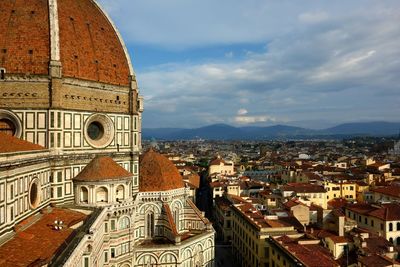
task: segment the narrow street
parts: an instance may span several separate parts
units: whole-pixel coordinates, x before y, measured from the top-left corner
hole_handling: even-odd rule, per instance
[[[216,241],[215,248],[215,267],[238,267],[240,266],[236,263],[231,251],[231,246],[224,243],[219,243],[221,242]]]

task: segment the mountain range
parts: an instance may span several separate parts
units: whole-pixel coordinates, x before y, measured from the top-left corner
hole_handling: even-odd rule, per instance
[[[264,126],[266,127],[258,126],[236,127],[225,124],[215,124],[198,128],[191,129],[175,128],[143,128],[142,133],[144,139],[179,140],[206,139],[207,140],[260,140],[283,139],[339,139],[356,136],[393,136],[399,134],[400,126],[400,122],[386,122],[380,121],[378,122],[369,122],[347,123],[324,129],[317,130],[284,125]]]

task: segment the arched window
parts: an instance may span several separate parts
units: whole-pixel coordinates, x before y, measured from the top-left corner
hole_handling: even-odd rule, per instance
[[[399,223],[398,221],[396,230],[399,231],[400,231],[400,221]]]
[[[390,241],[393,245],[393,238],[389,238],[389,243]]]
[[[396,245],[399,246],[400,244],[400,237],[397,237],[396,241]]]
[[[116,201],[123,200],[125,197],[124,187],[123,185],[119,185],[116,189]]]
[[[107,188],[103,187],[101,187],[96,190],[96,201],[99,202],[108,202],[108,193]]]
[[[126,217],[122,217],[119,221],[119,228],[120,230],[129,228],[130,226],[130,221],[129,217],[125,216]]]
[[[88,189],[85,187],[81,187],[80,190],[80,202],[83,203],[88,203]]]
[[[180,210],[176,209],[174,211],[174,220],[176,227],[177,231],[181,230],[180,229],[179,224],[179,211]]]
[[[389,231],[393,231],[393,223],[389,223]]]
[[[147,214],[146,223],[146,233],[147,238],[151,238],[154,237],[154,214],[155,213],[151,212]]]

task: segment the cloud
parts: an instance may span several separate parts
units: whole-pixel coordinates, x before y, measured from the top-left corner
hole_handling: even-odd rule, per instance
[[[234,119],[235,122],[239,124],[252,124],[262,122],[269,122],[267,121],[275,122],[276,120],[275,118],[265,115],[260,115],[258,116],[236,116]]]
[[[307,23],[320,23],[326,21],[329,17],[327,13],[325,12],[310,12],[306,13],[303,13],[298,16],[300,22]]]
[[[246,115],[248,112],[246,109],[242,108],[238,110],[237,115]]]
[[[139,43],[158,47],[167,53],[171,48],[196,53],[198,47],[204,48],[217,47],[221,49],[221,58],[177,61],[140,70],[137,74],[141,92],[145,97],[144,127],[194,127],[212,123],[227,122],[235,124],[256,124],[263,125],[280,122],[291,123],[303,121],[332,123],[363,120],[390,120],[397,121],[400,110],[400,60],[400,29],[397,24],[400,13],[400,3],[396,1],[365,1],[357,0],[344,2],[308,1],[264,1],[202,1],[198,2],[175,0],[167,1],[103,1],[128,44]],[[259,44],[260,49],[246,49],[246,44]],[[231,50],[230,44],[241,44],[242,50]]]

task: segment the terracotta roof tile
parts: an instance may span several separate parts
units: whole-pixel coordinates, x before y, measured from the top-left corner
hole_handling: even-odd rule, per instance
[[[143,192],[154,191],[163,191],[176,189],[183,188],[184,186],[183,180],[178,170],[174,164],[164,156],[151,149],[145,153],[140,159],[139,191]]]
[[[45,149],[45,148],[41,146],[18,138],[7,134],[3,133],[0,132],[0,153],[18,152],[23,151],[46,150]]]
[[[58,12],[60,47],[60,55],[63,71],[63,76],[87,80],[104,82],[119,85],[129,85],[129,78],[130,72],[128,62],[123,46],[118,37],[117,33],[108,19],[92,0],[64,0],[58,2]],[[39,0],[22,1],[2,0],[0,4],[0,49],[5,51],[0,59],[0,67],[5,67],[8,74],[29,74],[48,75],[50,56],[50,34],[49,9],[47,1]]]
[[[122,167],[111,158],[106,156],[97,156],[73,179],[76,181],[98,181],[111,180],[128,179],[132,178],[133,174],[129,172]]]
[[[309,245],[305,244],[300,244],[295,240],[287,236],[283,236],[278,238],[271,238],[276,242],[275,244],[279,245],[282,249],[288,251],[288,253],[292,255],[301,261],[305,266],[314,267],[320,267],[325,266],[323,267],[334,266],[339,266],[331,257],[328,250],[320,245],[312,244]]]
[[[40,262],[44,265],[48,262],[56,251],[70,235],[74,231],[68,226],[73,222],[77,223],[87,218],[84,214],[79,212],[66,209],[55,208],[49,213],[44,213],[38,221],[26,229],[20,232],[11,239],[11,240],[0,246],[0,266],[9,266],[18,267],[27,266],[35,262]],[[54,230],[52,226],[55,220],[63,221],[65,227],[61,230],[58,231]]]
[[[370,191],[386,195],[398,198],[400,198],[400,186],[395,186],[391,185],[391,186],[378,187],[376,188],[370,189]]]
[[[382,267],[391,266],[397,266],[398,262],[393,260],[393,261],[387,257],[380,255],[373,255],[369,256],[366,256],[359,259],[359,262],[365,265],[366,266]]]

